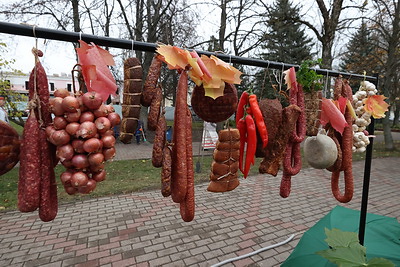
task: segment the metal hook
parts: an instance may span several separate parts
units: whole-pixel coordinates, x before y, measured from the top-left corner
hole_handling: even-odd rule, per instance
[[[279,92],[283,91],[282,90],[282,85],[284,77],[284,67],[285,67],[284,63],[281,63],[282,65],[281,75],[279,85]]]
[[[35,28],[36,30],[36,25],[33,25],[33,29],[32,27],[33,32],[33,36],[37,39],[36,33]]]
[[[79,32],[79,40],[82,40],[82,32]]]
[[[328,89],[329,75],[329,70],[327,70],[325,83],[324,96],[325,98],[327,95]]]
[[[232,57],[230,53],[229,55],[229,64],[231,64],[231,57]]]

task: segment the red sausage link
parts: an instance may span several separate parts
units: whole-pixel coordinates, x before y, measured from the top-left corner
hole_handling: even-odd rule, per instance
[[[166,140],[166,128],[167,126],[164,114],[161,114],[160,118],[157,125],[155,136],[153,144],[152,157],[152,165],[157,168],[162,167],[163,157],[163,152]]]
[[[176,101],[174,119],[173,144],[173,158],[171,182],[171,196],[174,202],[179,203],[185,200],[185,198],[187,191],[187,160],[186,143],[187,107],[187,99],[188,77],[186,72],[182,71],[178,84],[176,96]]]
[[[36,210],[39,206],[40,201],[41,163],[39,140],[39,124],[33,111],[29,115],[24,127],[21,151],[19,175],[18,192],[18,209],[22,212],[30,212]]]
[[[187,193],[184,201],[180,203],[180,213],[182,218],[185,222],[189,222],[194,219],[195,211],[195,203],[194,180],[193,156],[192,145],[192,120],[190,111],[187,107],[186,132],[186,145],[187,167]]]
[[[46,134],[45,130],[40,130],[41,150],[41,184],[40,197],[39,216],[42,221],[46,222],[54,220],[57,214],[58,210],[57,187],[53,165],[52,158],[48,156],[51,154],[50,143],[46,139]]]
[[[141,97],[141,104],[146,107],[150,107],[152,100],[155,95],[156,88],[159,76],[160,76],[162,64],[162,61],[158,59],[157,55],[155,55],[151,63],[145,82],[143,87],[143,91]]]

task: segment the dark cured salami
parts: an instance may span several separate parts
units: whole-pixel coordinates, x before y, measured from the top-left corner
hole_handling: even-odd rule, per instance
[[[182,71],[179,79],[176,96],[176,101],[174,117],[173,146],[171,186],[171,196],[174,202],[179,203],[185,200],[185,198],[187,191],[187,161],[186,142],[187,108],[187,99],[188,77],[186,72]]]
[[[172,156],[172,151],[169,146],[165,146],[163,150],[162,170],[161,173],[161,192],[164,197],[167,197],[171,195],[171,176]]]
[[[150,66],[145,82],[143,88],[142,96],[141,97],[141,104],[146,107],[150,107],[152,100],[156,93],[155,92],[157,89],[157,83],[161,72],[162,62],[163,61],[159,60],[157,54],[156,54],[153,59]]]
[[[30,212],[36,210],[39,206],[40,201],[41,163],[40,150],[39,141],[39,124],[33,111],[31,111],[25,124],[23,132],[23,136],[21,148],[21,153],[19,173],[18,194],[18,209],[22,212]]]
[[[40,197],[39,216],[42,221],[46,222],[54,220],[57,214],[58,210],[57,187],[53,165],[52,158],[48,157],[50,150],[50,143],[46,139],[46,134],[45,130],[40,130],[40,134],[39,138],[42,140],[41,145],[41,184]]]
[[[193,220],[195,213],[195,203],[194,180],[193,156],[192,147],[192,120],[190,111],[187,106],[186,131],[186,148],[187,170],[187,192],[184,201],[180,203],[180,213],[182,218],[185,222],[189,222]]]
[[[160,118],[159,118],[154,140],[153,144],[152,157],[152,165],[157,168],[161,167],[162,166],[163,156],[163,152],[166,140],[166,128],[167,126],[164,114],[161,114]]]

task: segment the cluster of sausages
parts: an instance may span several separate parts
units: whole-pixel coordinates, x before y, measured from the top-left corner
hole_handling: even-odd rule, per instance
[[[344,116],[348,125],[345,127],[342,136],[329,125],[327,125],[329,135],[336,143],[338,151],[338,158],[333,166],[327,169],[332,172],[331,179],[331,187],[333,195],[339,202],[346,203],[352,199],[354,190],[354,186],[352,168],[352,157],[353,135],[352,125],[353,119],[350,111],[347,107]],[[346,98],[352,102],[352,90],[347,80],[344,80],[340,77],[336,79],[334,87],[334,99],[337,100],[341,96]],[[339,186],[340,172],[344,172],[345,190],[344,194],[341,194]]]
[[[55,146],[48,142],[45,128],[51,124],[52,120],[49,108],[49,94],[47,77],[44,69],[37,57],[43,54],[39,51],[34,51],[36,54],[36,63],[34,68],[31,73],[28,86],[29,90],[30,112],[24,128],[21,146],[21,152],[18,189],[18,209],[22,212],[32,212],[39,208],[39,216],[41,220],[46,222],[53,220],[56,216],[58,211],[57,188],[54,171],[54,167],[57,162],[55,155]]]
[[[240,135],[238,129],[230,128],[219,131],[219,138],[216,144],[216,148],[213,155],[213,161],[211,167],[210,183],[209,184],[207,190],[213,192],[225,192],[233,190],[239,185],[238,175],[239,163]]]
[[[137,127],[140,114],[140,103],[142,92],[142,68],[140,62],[137,58],[132,57],[125,60],[124,63],[124,82],[122,112],[123,117],[121,122],[119,139],[124,143],[130,143],[132,139]]]

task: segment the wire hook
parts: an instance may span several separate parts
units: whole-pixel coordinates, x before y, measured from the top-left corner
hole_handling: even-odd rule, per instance
[[[32,27],[33,32],[33,36],[37,39],[36,32],[35,28],[36,30],[36,25],[33,25],[33,29]]]
[[[79,40],[82,40],[82,32],[79,32]]]

